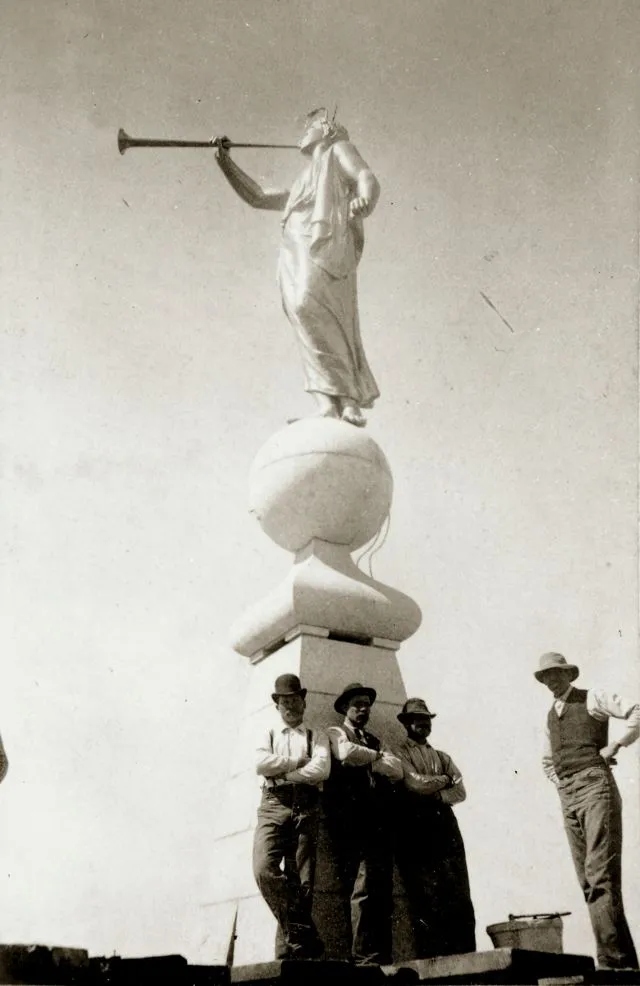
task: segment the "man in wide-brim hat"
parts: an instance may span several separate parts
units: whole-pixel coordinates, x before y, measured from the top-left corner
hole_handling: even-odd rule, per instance
[[[558,652],[546,652],[540,659],[533,676],[552,692],[554,701],[547,717],[543,768],[547,776],[558,788],[566,831],[577,875],[586,900],[596,942],[598,966],[603,969],[637,968],[638,960],[624,912],[621,885],[621,862],[622,842],[621,799],[611,768],[620,749],[633,743],[640,734],[640,705],[599,689],[579,689],[571,684],[579,676],[579,668]],[[627,720],[627,730],[619,739],[609,742],[608,728],[610,718]]]
[[[376,690],[371,687],[366,686],[359,683],[353,683],[346,686],[334,702],[334,709],[341,714],[345,714],[349,706],[350,700],[357,696],[366,696],[369,700],[369,710],[376,700],[377,696]],[[366,720],[368,722],[368,715]]]
[[[389,825],[389,803],[391,783],[402,779],[402,768],[396,756],[372,733],[366,728],[377,691],[356,681],[346,686],[334,702],[334,708],[344,718],[342,724],[328,729],[332,758],[331,776],[324,789],[327,828],[345,903],[350,902],[350,917],[352,937],[352,958],[357,965],[386,964],[391,963],[391,925],[393,864]]]
[[[307,692],[296,675],[287,673],[277,677],[272,697],[280,718],[263,736],[257,750],[256,771],[263,779],[262,797],[258,811],[258,822],[254,837],[253,858],[254,876],[263,897],[277,920],[276,959],[310,959],[322,957],[324,949],[311,916],[318,824],[319,792],[330,771],[330,757],[328,737],[324,731],[306,726],[303,721]]]
[[[539,681],[543,683],[548,680],[551,680],[547,674],[551,671],[558,671],[562,673],[562,682],[566,681],[569,684],[579,676],[579,669],[577,665],[569,663],[563,655],[553,652],[549,652],[542,655],[539,662],[539,667],[534,673],[534,677]]]
[[[475,915],[471,899],[464,844],[452,806],[465,800],[466,793],[461,773],[449,755],[432,747],[428,741],[435,716],[422,698],[409,698],[397,717],[406,729],[407,738],[396,751],[403,766],[403,798],[399,798],[394,829],[397,864],[405,886],[415,935],[416,958],[475,951]]]

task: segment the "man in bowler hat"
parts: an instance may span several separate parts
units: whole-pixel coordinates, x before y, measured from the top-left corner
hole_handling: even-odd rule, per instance
[[[404,772],[403,798],[399,799],[395,825],[396,859],[406,890],[414,931],[417,957],[422,958],[475,951],[475,917],[470,891],[464,844],[452,806],[465,800],[466,793],[461,773],[449,755],[432,747],[428,741],[435,716],[421,698],[410,698],[397,717],[407,731],[407,739],[397,750]]]
[[[576,872],[586,901],[596,942],[598,966],[602,969],[638,968],[638,960],[624,912],[621,885],[621,862],[622,840],[621,799],[611,768],[619,751],[634,742],[640,734],[640,705],[599,689],[580,689],[571,684],[579,674],[579,668],[560,654],[551,652],[543,655],[533,676],[552,692],[554,702],[547,716],[543,770],[558,790],[568,839]],[[610,741],[608,730],[610,717],[627,720],[627,730],[619,740]]]
[[[312,919],[312,900],[318,825],[319,792],[330,771],[329,741],[324,731],[306,726],[303,721],[307,692],[295,674],[282,674],[276,680],[272,698],[280,718],[265,734],[257,750],[256,771],[264,780],[253,849],[253,870],[260,892],[277,920],[276,959],[319,959],[325,951]]]
[[[374,689],[357,682],[347,686],[334,702],[334,709],[345,718],[342,725],[328,728],[332,759],[331,777],[325,788],[324,798],[327,826],[345,902],[350,902],[349,914],[352,934],[352,958],[357,965],[387,964],[391,962],[392,854],[389,819],[392,782],[402,780],[402,769],[398,758],[374,735],[365,729],[377,694]]]

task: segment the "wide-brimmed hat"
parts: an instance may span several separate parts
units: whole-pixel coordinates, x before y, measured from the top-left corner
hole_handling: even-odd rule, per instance
[[[430,712],[424,700],[420,698],[410,698],[405,703],[401,712],[397,715],[397,719],[404,724],[410,722],[416,717],[427,717],[430,719],[434,718],[436,714]]]
[[[368,695],[372,705],[375,701],[378,693],[372,688],[357,682],[346,686],[334,702],[334,709],[339,713],[344,713],[348,705],[349,700],[356,694],[361,694]]]
[[[299,695],[304,699],[307,693],[307,689],[301,687],[301,683],[299,677],[293,674],[286,673],[277,677],[274,686],[274,691],[271,696],[274,702],[277,702],[280,697],[295,695]]]
[[[577,678],[579,674],[579,669],[576,665],[569,663],[563,655],[555,652],[547,652],[540,657],[538,670],[534,671],[535,678],[539,681],[543,681],[544,675],[546,671],[558,669],[572,672],[570,680]]]

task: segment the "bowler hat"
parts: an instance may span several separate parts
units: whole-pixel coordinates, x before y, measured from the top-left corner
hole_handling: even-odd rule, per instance
[[[277,677],[274,686],[274,691],[272,694],[272,699],[276,704],[280,697],[295,695],[299,695],[304,699],[307,693],[307,689],[301,687],[301,683],[299,677],[293,674],[286,673]]]
[[[397,715],[397,719],[403,724],[412,721],[414,717],[423,717],[434,718],[436,714],[430,712],[424,700],[419,698],[410,698],[405,703],[401,712]]]
[[[377,695],[376,691],[371,687],[365,686],[357,682],[349,684],[345,687],[334,703],[334,709],[339,713],[344,713],[348,705],[349,701],[354,695],[361,694],[368,695],[372,704],[375,702]]]
[[[571,671],[571,681],[579,676],[579,669],[576,665],[568,663],[564,656],[555,652],[547,652],[540,657],[539,664],[539,668],[533,673],[536,679],[542,682],[546,671],[557,669]]]

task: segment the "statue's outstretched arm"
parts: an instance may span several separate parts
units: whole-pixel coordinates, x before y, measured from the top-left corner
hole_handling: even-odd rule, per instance
[[[374,174],[355,146],[349,141],[339,141],[335,146],[335,153],[342,170],[355,187],[356,193],[350,204],[350,209],[353,216],[367,217],[372,213],[378,201],[380,193],[380,186]]]
[[[248,176],[230,156],[228,150],[223,144],[224,138],[221,138],[216,149],[216,161],[234,191],[251,207],[265,210],[282,211],[286,204],[289,193],[285,190],[270,190],[264,189],[256,182]]]

